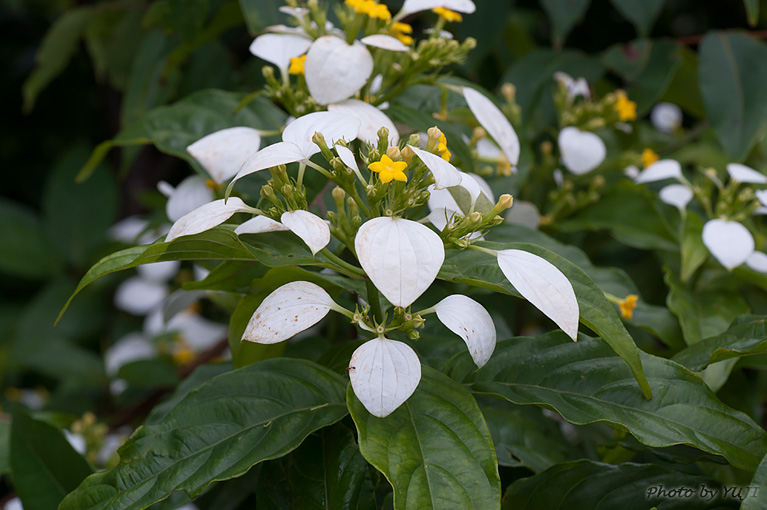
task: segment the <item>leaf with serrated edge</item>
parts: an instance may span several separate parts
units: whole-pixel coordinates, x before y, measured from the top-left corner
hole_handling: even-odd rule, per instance
[[[457,294],[446,297],[434,306],[438,318],[448,329],[462,338],[466,344],[470,354],[478,367],[482,367],[490,358],[496,343],[496,330],[491,316],[483,306],[474,300],[466,296]]]

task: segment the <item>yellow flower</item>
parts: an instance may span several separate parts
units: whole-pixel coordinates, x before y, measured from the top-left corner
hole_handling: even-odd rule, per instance
[[[450,160],[451,154],[447,147],[446,137],[443,132],[440,136],[438,140],[437,149],[438,154],[445,160],[448,161]]]
[[[440,7],[431,10],[436,13],[445,20],[449,22],[458,22],[462,21],[462,17],[459,13],[445,8]]]
[[[192,350],[184,340],[179,338],[176,343],[172,356],[173,360],[176,365],[184,365],[189,363],[195,359],[195,355]]]
[[[633,316],[633,312],[637,304],[638,296],[632,294],[629,295],[619,304],[621,316],[627,319],[631,319]]]
[[[621,121],[630,121],[636,119],[636,103],[628,99],[624,91],[618,90],[616,93],[617,99],[614,107]]]
[[[412,44],[413,40],[411,36],[406,34],[411,34],[413,30],[411,25],[405,23],[399,22],[394,22],[389,28],[390,35],[394,37],[404,44],[408,45]]]
[[[660,159],[659,155],[649,148],[645,148],[642,154],[642,159],[643,167],[646,168]]]
[[[387,21],[391,19],[391,15],[389,11],[387,6],[382,4],[375,4],[370,6],[367,13],[371,18],[375,18]]]
[[[369,8],[369,5],[376,3],[371,0],[345,0],[345,4],[353,8],[355,12],[365,14]]]
[[[393,179],[398,181],[407,182],[407,175],[403,172],[407,166],[407,163],[403,161],[394,161],[386,155],[383,155],[380,161],[372,163],[368,166],[370,170],[379,174],[380,180],[384,183],[388,183]]]
[[[290,66],[288,70],[289,74],[296,75],[305,75],[305,68],[306,54],[298,57],[294,57],[290,59]]]

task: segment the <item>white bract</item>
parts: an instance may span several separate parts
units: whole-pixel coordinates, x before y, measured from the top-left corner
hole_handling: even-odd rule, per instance
[[[501,149],[512,168],[515,170],[518,162],[520,151],[520,146],[518,137],[510,122],[495,104],[489,99],[481,93],[468,87],[463,87],[463,94],[470,109],[477,120],[498,145]]]
[[[579,96],[588,99],[591,97],[591,92],[587,81],[582,77],[574,79],[566,73],[562,72],[555,72],[553,76],[555,80],[564,85],[566,90],[568,99],[572,100]]]
[[[715,258],[728,270],[732,270],[745,262],[754,251],[755,245],[754,239],[750,232],[741,223],[720,219],[709,220],[703,227],[702,238],[704,244]]]
[[[260,131],[243,126],[224,129],[210,134],[198,140],[186,148],[187,152],[199,162],[217,184],[221,184],[234,176],[245,161],[259,150],[261,141]]]
[[[490,315],[484,307],[474,300],[466,296],[460,295],[451,295],[442,300],[434,306],[438,319],[449,329],[464,340],[471,356],[477,366],[481,367],[486,364],[493,352],[496,342],[496,333],[493,321]]]
[[[404,52],[409,50],[410,48],[394,37],[383,34],[373,34],[360,39],[360,42],[368,46],[374,47],[391,51],[400,52]]]
[[[288,76],[288,70],[291,58],[294,58],[306,53],[313,41],[300,33],[304,31],[300,28],[299,33],[291,34],[285,34],[271,33],[262,35],[256,38],[251,44],[249,48],[250,52],[254,55],[273,64],[279,68],[283,80],[287,80]]]
[[[742,183],[764,184],[767,183],[767,176],[745,165],[738,163],[729,163],[726,167],[731,179],[735,180]]]
[[[604,160],[606,155],[606,148],[604,143],[600,137],[593,133],[582,131],[575,127],[569,126],[561,130],[558,137],[558,144],[562,161],[566,168],[571,172],[577,175],[585,174],[591,171],[601,164]]]
[[[431,172],[435,180],[435,188],[440,189],[447,188],[451,186],[455,186],[460,184],[462,180],[459,170],[450,163],[439,156],[411,145],[407,145]]]
[[[404,343],[380,337],[368,341],[355,350],[349,363],[349,376],[354,393],[366,409],[375,417],[384,417],[390,414],[409,398],[417,387],[421,377],[421,364],[413,349]]]
[[[376,146],[378,142],[378,132],[381,127],[386,127],[389,132],[389,145],[396,145],[399,141],[399,134],[397,129],[394,124],[387,115],[377,108],[363,101],[355,99],[350,99],[337,103],[328,105],[328,111],[341,113],[355,118],[359,120],[360,124],[358,135],[360,139],[371,145]]]
[[[119,371],[120,367],[139,360],[147,359],[151,359],[157,356],[157,350],[154,344],[145,338],[141,333],[134,332],[128,334],[121,338],[110,347],[106,351],[104,355],[105,369],[108,376],[112,377],[116,376]]]
[[[521,295],[553,321],[569,336],[575,341],[577,336],[579,317],[579,306],[572,286],[567,277],[552,264],[544,259],[529,252],[513,249],[497,251],[498,264],[501,270],[508,280]]]
[[[174,223],[169,231],[165,241],[169,242],[181,236],[191,235],[203,232],[222,223],[238,212],[250,212],[252,209],[247,206],[242,200],[236,197],[232,197],[226,202],[222,199],[217,200],[206,204],[185,215]]]
[[[330,241],[330,231],[327,223],[321,218],[307,211],[300,210],[282,213],[280,223],[264,216],[257,216],[238,226],[235,230],[235,234],[254,234],[279,231],[291,231],[303,240],[311,250],[313,255],[325,247]]]
[[[228,191],[237,180],[254,172],[281,165],[301,161],[308,161],[312,156],[321,150],[311,139],[317,131],[321,133],[329,147],[336,141],[343,139],[349,142],[357,137],[361,123],[357,118],[337,112],[317,112],[300,117],[288,125],[283,132],[282,141],[266,147],[262,149],[246,160],[230,185]]]
[[[660,131],[666,133],[670,133],[677,129],[681,126],[683,114],[681,108],[673,103],[661,102],[654,106],[651,112],[650,117],[653,126]]]
[[[426,10],[430,10],[436,8],[445,8],[450,10],[469,14],[475,11],[476,7],[472,0],[405,0],[401,9],[394,18],[394,21],[401,19],[407,15]]]
[[[674,179],[681,180],[683,176],[680,163],[677,160],[665,159],[653,163],[639,173],[635,180],[636,183],[645,183],[658,181],[672,178]]]
[[[160,181],[157,186],[159,191],[168,198],[166,205],[166,214],[169,220],[174,222],[195,209],[213,200],[214,196],[212,191],[206,183],[205,179],[199,176],[191,176],[184,179],[178,186],[174,187],[164,181]]]
[[[356,40],[352,46],[348,44],[342,38],[330,35],[319,37],[309,48],[304,66],[306,83],[309,91],[318,104],[326,104],[338,102],[353,96],[366,84],[373,71],[373,58],[366,46]]]
[[[314,283],[303,281],[295,281],[280,287],[266,297],[250,319],[241,340],[265,344],[271,344],[281,342],[309,328],[321,320],[333,308],[337,306],[324,289]]]
[[[139,276],[135,276],[127,279],[120,284],[116,290],[114,298],[115,306],[119,309],[134,315],[142,316],[147,314],[160,305],[168,294],[168,288],[165,283],[148,280]]]
[[[676,207],[681,210],[684,210],[688,204],[692,199],[694,194],[692,190],[683,184],[672,184],[660,189],[659,196],[663,202]]]
[[[360,228],[355,239],[355,247],[360,264],[374,284],[389,301],[396,306],[406,307],[413,303],[431,284],[437,276],[445,257],[444,246],[440,237],[426,226],[407,219],[386,217],[378,217],[364,223]]]
[[[747,266],[753,270],[758,272],[767,273],[767,254],[762,252],[754,251],[746,260]]]
[[[174,260],[168,260],[170,261],[165,261],[146,264],[142,264],[136,268],[138,273],[143,279],[154,282],[166,282],[175,276],[180,268],[180,261]]]

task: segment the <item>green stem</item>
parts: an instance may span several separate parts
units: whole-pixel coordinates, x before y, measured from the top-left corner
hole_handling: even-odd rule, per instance
[[[333,253],[333,252],[326,248],[323,248],[320,252],[333,262],[337,266],[345,271],[361,277],[365,277],[365,272],[360,268],[348,263]]]

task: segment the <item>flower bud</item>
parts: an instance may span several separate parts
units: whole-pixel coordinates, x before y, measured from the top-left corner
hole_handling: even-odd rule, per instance
[[[513,196],[509,194],[502,194],[499,198],[497,205],[497,207],[503,208],[500,210],[505,210],[511,208],[513,204]]]
[[[475,128],[474,129],[472,133],[472,142],[475,143],[479,140],[486,137],[487,133],[486,133],[485,129],[480,126],[479,126]]]
[[[400,154],[401,158],[409,164],[415,155],[414,151],[408,146],[405,147],[405,148],[401,150]]]
[[[432,145],[437,143],[442,134],[441,130],[436,126],[432,126],[434,127],[429,128],[427,132],[428,138],[428,145]]]
[[[335,187],[331,192],[332,196],[336,203],[339,208],[342,208],[346,193],[343,189],[339,187]]]
[[[384,125],[377,131],[378,141],[378,145],[379,151],[384,152],[389,144],[389,130]]]
[[[312,137],[312,142],[316,144],[319,148],[324,158],[329,161],[333,159],[334,157],[330,151],[327,145],[323,134],[319,131],[314,133]]]
[[[420,136],[418,133],[414,133],[409,136],[408,143],[406,144],[411,145],[416,147],[420,147]]]
[[[398,147],[394,146],[392,146],[387,149],[386,154],[388,157],[394,161],[401,160],[402,156],[401,152]]]
[[[516,88],[512,83],[505,83],[501,88],[502,95],[503,95],[507,102],[511,103],[515,102]]]

